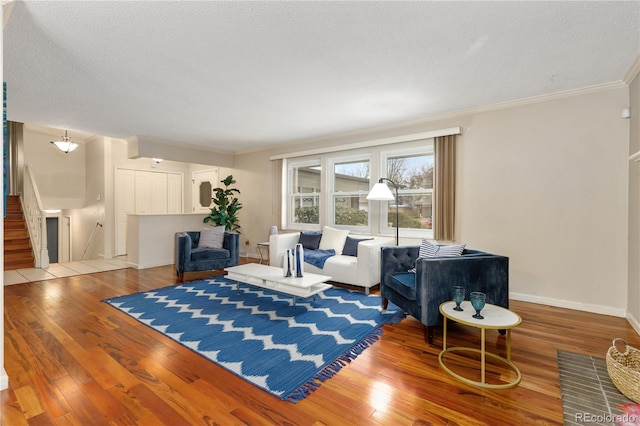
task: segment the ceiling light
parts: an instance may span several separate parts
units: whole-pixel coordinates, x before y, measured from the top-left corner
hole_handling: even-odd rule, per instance
[[[161,158],[152,158],[153,161],[158,164],[162,162],[164,160]]]
[[[68,136],[67,130],[65,130],[65,136],[62,137],[61,140],[55,141],[51,141],[51,143],[55,145],[58,149],[65,153],[67,153],[71,152],[77,148],[79,144],[72,142]]]

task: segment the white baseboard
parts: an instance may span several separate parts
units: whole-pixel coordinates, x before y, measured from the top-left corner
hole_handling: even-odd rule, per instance
[[[559,307],[570,309],[620,317],[627,317],[627,313],[625,308],[615,308],[607,306],[587,304],[583,303],[545,297],[531,295],[518,293],[510,293],[509,295],[510,299],[527,302],[540,304]]]
[[[634,329],[639,336],[640,334],[640,321],[636,318],[629,312],[627,310],[626,317],[627,319],[630,324]]]
[[[170,260],[154,262],[152,263],[145,263],[143,264],[133,263],[129,261],[127,262],[127,266],[132,268],[139,269],[144,269],[156,267],[169,265],[173,265],[175,261],[173,260],[175,259],[170,259]]]
[[[7,389],[9,385],[9,379],[7,374],[3,367],[2,370],[0,372],[0,391],[3,390]]]

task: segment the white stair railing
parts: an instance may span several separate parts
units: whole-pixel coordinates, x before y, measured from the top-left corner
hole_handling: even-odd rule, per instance
[[[49,258],[47,244],[46,219],[42,206],[41,200],[30,166],[26,165],[25,167],[23,192],[21,196],[21,200],[26,221],[29,232],[35,259],[36,267],[41,268],[47,268],[49,265]]]

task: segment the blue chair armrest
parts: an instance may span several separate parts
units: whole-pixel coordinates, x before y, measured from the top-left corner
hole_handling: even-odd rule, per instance
[[[486,253],[482,255],[476,254],[470,256],[423,258],[418,259],[416,263],[416,298],[422,307],[422,316],[421,321],[427,325],[439,324],[439,304],[451,299],[451,288],[456,285],[465,287],[467,301],[470,292],[477,291],[485,293],[487,303],[494,304],[505,308],[509,308],[509,261],[508,257]]]
[[[229,251],[232,265],[239,265],[239,234],[225,231],[223,243],[223,247]]]
[[[190,236],[187,232],[179,232],[175,234],[176,243],[175,256],[175,264],[177,273],[180,274],[185,271],[185,262],[189,261],[191,257],[192,240]]]

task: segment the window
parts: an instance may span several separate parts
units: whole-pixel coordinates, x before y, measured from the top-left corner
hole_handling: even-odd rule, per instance
[[[428,150],[420,150],[388,152],[383,152],[383,163],[386,169],[386,176],[398,185],[399,204],[391,200],[383,206],[382,216],[387,218],[386,222],[381,224],[381,232],[390,234],[396,226],[396,209],[397,209],[400,228],[404,235],[411,236],[419,234],[424,236],[424,230],[432,230],[432,213],[434,157],[431,144]]]
[[[401,237],[418,238],[431,236],[434,174],[434,162],[433,139],[421,139],[395,144],[390,144],[317,154],[289,159],[285,163],[283,209],[286,230],[321,230],[324,225],[347,229],[358,234],[395,235],[396,209],[398,210]],[[399,206],[394,202],[368,201],[366,197],[373,185],[381,177],[386,177],[399,184]]]
[[[288,175],[288,220],[289,226],[298,227],[305,224],[316,225],[320,223],[319,215],[321,191],[321,174],[322,170],[319,159],[315,161],[300,163],[293,163],[289,166]]]
[[[369,215],[368,202],[366,198],[369,190],[370,160],[364,157],[349,159],[343,158],[337,158],[330,162],[331,166],[331,174],[332,192],[331,196],[332,206],[332,218],[331,223],[336,226],[345,227],[356,229],[368,230],[369,224]]]

